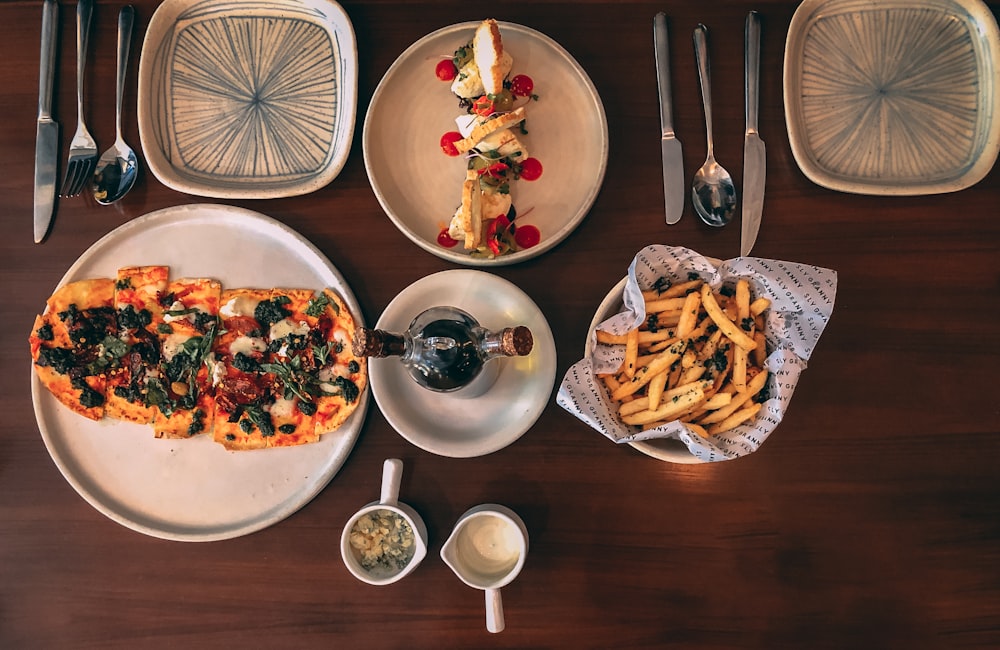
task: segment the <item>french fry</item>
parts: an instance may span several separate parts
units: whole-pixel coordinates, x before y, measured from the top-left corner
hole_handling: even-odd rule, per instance
[[[748,382],[747,390],[737,392],[728,405],[709,413],[700,419],[699,423],[703,425],[716,423],[724,420],[734,413],[741,407],[753,398],[763,387],[766,382],[767,376],[767,372],[761,372]]]
[[[708,285],[703,285],[701,290],[702,302],[706,311],[716,325],[722,330],[724,335],[740,347],[751,350],[757,345],[751,337],[750,337],[733,322],[719,306]]]
[[[767,341],[763,332],[764,312],[771,304],[766,298],[752,299],[749,281],[740,278],[732,291],[715,292],[700,279],[679,283],[666,289],[642,292],[647,316],[640,326],[620,336],[597,331],[598,343],[625,346],[623,365],[613,374],[600,377],[612,400],[617,403],[618,415],[622,422],[646,430],[677,421],[687,424],[698,436],[708,437],[731,429],[753,419],[762,407],[754,399],[766,383],[768,374],[764,367],[767,355]]]
[[[697,322],[701,300],[701,294],[693,292],[687,295],[683,302],[682,312],[677,325],[677,337],[682,338],[688,336],[695,327]]]
[[[756,317],[769,308],[771,303],[770,300],[764,297],[760,297],[752,302],[750,305],[750,314]]]
[[[668,420],[674,416],[686,410],[693,404],[702,399],[704,392],[701,385],[690,385],[674,389],[680,393],[671,395],[674,391],[664,392],[664,404],[654,411],[647,410],[636,414],[623,417],[622,420],[627,424],[640,425],[661,420]]]
[[[743,347],[735,347],[734,352],[732,374],[732,382],[738,391],[745,391],[747,387],[747,369],[748,353]]]
[[[737,283],[735,295],[737,308],[737,322],[742,322],[750,317],[750,298],[749,283],[744,279],[739,279]]]
[[[634,375],[636,368],[636,361],[638,354],[638,340],[639,330],[634,329],[629,331],[626,337],[624,365],[624,373],[631,379]]]
[[[648,409],[655,410],[659,407],[661,399],[667,383],[667,373],[660,373],[651,380],[647,389]]]
[[[717,435],[726,431],[730,430],[743,423],[753,419],[760,410],[762,405],[759,403],[755,403],[732,414],[724,420],[713,426],[708,428],[707,432],[711,436]]]
[[[659,373],[668,371],[670,367],[680,356],[684,352],[685,344],[679,341],[659,354],[655,359],[645,366],[638,368],[630,381],[622,384],[617,390],[612,393],[612,399],[619,400],[627,395],[631,395],[647,385],[651,379]]]

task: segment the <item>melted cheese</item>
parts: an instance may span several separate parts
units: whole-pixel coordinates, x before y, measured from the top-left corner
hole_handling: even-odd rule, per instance
[[[253,316],[255,308],[259,303],[259,301],[249,297],[240,295],[233,298],[223,305],[219,311],[220,315],[227,318],[238,316]]]
[[[255,352],[261,352],[265,351],[267,347],[264,338],[243,336],[239,336],[234,340],[230,346],[230,351],[234,358],[237,353],[242,353],[249,356]]]

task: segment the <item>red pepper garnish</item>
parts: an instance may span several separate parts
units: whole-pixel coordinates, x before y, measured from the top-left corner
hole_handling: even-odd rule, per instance
[[[494,111],[494,102],[486,95],[484,95],[474,101],[472,105],[472,112],[481,116],[490,116]]]
[[[509,168],[509,166],[502,162],[496,162],[484,168],[479,169],[477,172],[480,176],[488,174],[490,176],[494,178],[501,178]]]

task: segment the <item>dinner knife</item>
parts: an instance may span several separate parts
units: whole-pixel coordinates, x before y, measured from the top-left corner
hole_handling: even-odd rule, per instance
[[[761,220],[764,195],[766,167],[765,145],[759,135],[758,124],[759,65],[760,53],[760,26],[758,13],[752,10],[747,17],[745,32],[745,108],[746,126],[744,148],[743,177],[743,197],[741,223],[741,256],[749,255],[756,240]]]
[[[58,5],[56,0],[44,0],[43,8],[40,55],[39,100],[36,136],[36,146],[34,188],[34,240],[36,244],[42,242],[48,232],[52,219],[56,191],[59,126],[52,118],[51,111],[55,70],[55,53],[58,22]]]
[[[661,11],[654,16],[654,48],[659,97],[661,132],[661,143],[666,224],[676,224],[680,219],[683,212],[685,194],[683,185],[684,181],[682,147],[674,132],[672,114],[670,77],[668,53],[668,39],[666,15]]]

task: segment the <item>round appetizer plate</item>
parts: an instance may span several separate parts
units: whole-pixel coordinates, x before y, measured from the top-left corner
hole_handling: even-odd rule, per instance
[[[355,35],[349,18],[340,5],[330,0],[167,0],[158,7],[149,22],[141,53],[138,83],[138,123],[143,152],[153,175],[168,187],[193,195],[227,198],[274,198],[305,194],[325,186],[339,174],[349,154],[356,119],[358,63]]]
[[[659,438],[650,440],[627,443],[634,448],[644,454],[665,461],[682,464],[699,464],[705,462],[689,452],[685,444],[679,440],[667,438]],[[623,310],[623,293],[628,280],[627,277],[619,281],[607,294],[597,309],[587,331],[588,335],[585,350],[585,357],[590,358],[593,353],[589,333],[595,330],[600,323]]]
[[[422,278],[405,289],[390,302],[375,325],[379,329],[398,332],[406,330],[415,316],[432,306],[453,306],[467,311],[490,331],[509,326],[526,325],[535,338],[532,352],[527,356],[498,359],[490,363],[502,363],[496,382],[479,397],[460,397],[452,393],[438,393],[419,386],[408,374],[398,357],[369,359],[369,379],[376,402],[389,424],[407,440],[423,450],[447,457],[471,457],[485,455],[506,447],[521,437],[537,420],[549,400],[554,386],[556,370],[556,351],[552,333],[542,312],[526,294],[508,281],[483,271],[460,269],[441,272]]]
[[[182,440],[155,439],[150,426],[107,420],[93,421],[77,415],[59,403],[41,384],[32,369],[31,388],[37,422],[48,452],[66,479],[87,502],[113,520],[129,528],[155,537],[181,541],[212,541],[248,534],[279,522],[305,505],[329,483],[347,458],[361,430],[368,403],[368,391],[363,391],[357,410],[338,430],[324,435],[318,443],[286,448],[230,452],[205,435]],[[119,266],[161,264],[170,266],[171,277],[209,277],[219,280],[225,288],[293,287],[336,290],[362,324],[359,304],[340,273],[322,253],[295,231],[268,217],[245,209],[216,205],[187,205],[156,211],[127,222],[92,245],[65,274],[59,285],[86,278],[115,277]]]
[[[525,103],[527,135],[518,134],[530,156],[539,160],[544,168],[541,177],[534,181],[520,180],[512,182],[511,195],[517,212],[516,223],[537,226],[542,238],[536,246],[492,259],[470,256],[461,242],[451,249],[438,244],[437,238],[459,208],[467,160],[446,155],[439,144],[443,134],[458,130],[455,119],[465,114],[447,83],[435,77],[435,66],[470,40],[479,22],[468,22],[445,27],[426,36],[405,50],[386,72],[369,105],[363,131],[363,149],[366,168],[374,193],[389,218],[411,241],[432,254],[463,265],[480,266],[513,264],[541,255],[562,241],[579,225],[595,201],[603,181],[608,157],[608,128],[603,104],[587,74],[568,52],[550,38],[525,26],[499,22],[504,48],[514,59],[511,75],[524,74],[532,77],[538,100]]]
[[[958,191],[979,182],[992,168],[1000,151],[1000,32],[991,10],[979,0],[805,0],[795,11],[788,30],[784,58],[784,98],[787,129],[794,158],[804,174],[816,184],[838,191],[876,195],[920,195]]]

